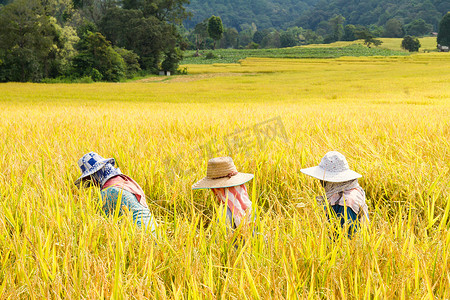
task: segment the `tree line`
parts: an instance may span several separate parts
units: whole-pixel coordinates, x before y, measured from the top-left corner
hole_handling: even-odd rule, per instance
[[[273,28],[277,30],[285,30],[290,27],[300,27],[315,30],[323,26],[322,22],[326,22],[335,15],[341,15],[347,20],[348,24],[357,24],[365,26],[384,26],[389,19],[397,19],[405,26],[416,20],[421,19],[431,26],[434,31],[438,31],[438,24],[443,15],[450,10],[450,2],[446,0],[339,0],[254,0],[248,1],[236,0],[191,0],[187,8],[194,16],[183,23],[190,29],[212,15],[218,15],[222,18],[224,25],[240,31],[245,27],[254,23],[258,29],[266,29]]]
[[[367,46],[378,46],[381,42],[375,38],[381,37],[398,38],[409,36],[414,37],[430,35],[434,27],[422,19],[417,19],[404,26],[401,21],[394,18],[388,20],[384,26],[366,26],[359,24],[349,24],[344,16],[338,14],[333,16],[329,19],[320,23],[315,30],[297,26],[293,26],[284,30],[271,28],[259,29],[255,23],[243,25],[240,31],[232,27],[227,27],[223,25],[222,20],[220,25],[222,29],[219,38],[210,34],[209,29],[211,19],[222,19],[219,17],[213,16],[202,21],[189,30],[185,29],[183,35],[185,38],[189,49],[213,49],[217,47],[222,48],[248,49],[257,48],[280,48],[297,46],[311,44],[330,43],[338,41],[351,41],[363,39]]]
[[[49,82],[53,81],[119,81],[164,70],[175,73],[186,49],[245,48],[272,48],[289,47],[314,43],[325,43],[363,39],[367,46],[379,45],[378,37],[387,37],[420,36],[428,34],[435,27],[425,19],[415,19],[405,24],[406,19],[390,18],[382,25],[373,24],[367,25],[350,23],[345,14],[335,14],[311,27],[295,25],[281,29],[260,27],[254,22],[240,24],[238,29],[230,26],[224,26],[221,17],[212,15],[196,24],[191,28],[183,26],[183,21],[196,18],[186,8],[190,0],[0,0],[0,82],[17,81]],[[446,37],[450,30],[446,24],[439,30],[438,43],[444,46],[450,38]],[[404,44],[406,48],[416,49],[418,40],[408,38]],[[267,17],[272,10],[282,7],[270,5],[271,1],[266,0],[260,8],[268,6]],[[242,14],[251,2],[255,8],[260,0],[254,0],[247,2],[242,2]],[[276,3],[285,5],[286,9],[298,1],[280,0]],[[322,13],[311,10],[310,18],[323,17]],[[436,0],[431,2],[435,7],[447,5]],[[225,2],[221,0],[209,1],[210,6]],[[312,6],[317,0],[310,0],[307,4]],[[335,3],[331,0],[323,4]],[[260,9],[259,14],[266,13]]]
[[[30,0],[17,0],[7,3],[1,0],[0,7],[0,81],[31,81],[38,82],[47,78],[57,78],[71,80],[81,79],[88,81],[118,81],[141,74],[155,73],[159,70],[175,71],[182,56],[182,51],[185,47],[182,37],[177,28],[188,15],[184,7],[189,0]]]

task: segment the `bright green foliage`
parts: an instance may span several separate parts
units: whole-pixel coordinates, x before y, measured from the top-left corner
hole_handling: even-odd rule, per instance
[[[187,51],[181,64],[200,64],[223,63],[237,63],[243,59],[253,57],[278,58],[333,58],[349,56],[361,57],[366,56],[404,56],[409,54],[405,52],[379,48],[370,48],[360,45],[351,45],[353,46],[337,47],[315,48],[309,48],[308,46],[302,47],[283,48],[277,49],[219,49],[215,50],[216,57],[212,57],[215,59],[206,60],[201,57],[194,56],[195,51]]]
[[[37,81],[49,76],[57,76],[64,72],[67,66],[67,62],[66,58],[71,56],[73,52],[73,44],[77,39],[73,30],[69,27],[62,27],[57,24],[54,18],[46,16],[44,8],[39,1],[33,0],[17,0],[17,1],[4,7],[0,11],[0,59],[4,62],[0,71],[0,81]]]
[[[129,78],[133,78],[141,69],[138,60],[139,60],[139,56],[137,54],[130,50],[128,50],[124,48],[115,47],[114,49],[123,59],[125,63],[126,67],[126,77]]]
[[[214,40],[214,48],[215,50],[216,41],[220,40],[222,38],[224,30],[221,18],[213,15],[208,20],[208,33],[210,37]]]
[[[74,58],[73,63],[74,72],[81,77],[86,76],[91,76],[94,81],[104,80],[109,81],[119,81],[125,76],[126,66],[123,59],[113,48],[110,43],[101,33],[95,32],[88,32],[80,41],[77,45],[77,48],[79,52]]]
[[[419,42],[418,38],[411,36],[408,35],[403,38],[401,45],[402,48],[409,51],[410,52],[417,52],[421,46],[420,42]]]
[[[247,49],[257,49],[259,48],[259,44],[255,43],[256,42],[252,42],[248,44],[246,48]]]
[[[442,19],[439,24],[439,30],[437,39],[437,43],[443,46],[450,46],[450,12],[448,12]]]
[[[165,0],[113,1],[83,0],[17,0],[3,7],[8,1],[1,0],[0,5],[0,58],[2,65],[0,72],[0,81],[40,81],[45,78],[47,82],[69,79],[76,80],[76,76],[87,76],[96,81],[101,80],[119,81],[125,74],[130,78],[141,69],[156,72],[168,55],[175,66],[179,63],[172,60],[181,57],[176,49],[183,47],[181,37],[176,27],[188,14],[184,7],[188,0]],[[122,47],[120,56],[111,46]],[[90,35],[89,33],[101,32],[103,35]],[[81,37],[82,41],[73,47]]]

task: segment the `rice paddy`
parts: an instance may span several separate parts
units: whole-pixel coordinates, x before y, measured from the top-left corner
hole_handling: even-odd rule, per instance
[[[348,41],[340,41],[328,44],[312,44],[287,48],[263,49],[218,49],[213,51],[209,50],[200,50],[200,56],[195,56],[197,51],[191,50],[185,52],[183,62],[185,64],[192,64],[237,63],[242,59],[254,57],[263,58],[329,58],[352,57],[360,57],[381,56],[385,57],[392,56],[409,56],[409,52],[401,48],[402,38],[380,38],[382,44],[378,47],[368,47],[364,44],[364,40]],[[418,52],[436,52],[437,43],[435,37],[423,37],[419,39],[421,46]],[[214,54],[212,58],[206,58],[206,54],[210,52]]]
[[[58,84],[0,83],[0,212],[0,299],[80,298],[193,299],[295,299],[300,298],[325,299],[448,299],[450,294],[450,73],[450,56],[445,53],[422,53],[408,56],[313,59],[249,58],[236,64],[186,65],[190,75],[126,83]],[[300,168],[316,165],[324,154],[336,149],[346,156],[351,168],[363,175],[360,184],[365,190],[372,223],[349,240],[345,235],[335,235],[315,197],[323,193],[318,182],[301,174]],[[98,190],[91,188],[77,189],[73,184],[80,174],[76,161],[88,151],[95,151],[105,157],[115,157],[122,172],[134,178],[144,189],[149,205],[159,224],[156,238],[134,226],[128,216],[106,218],[100,213]],[[259,216],[255,225],[259,233],[252,236],[250,227],[228,234],[217,222],[218,206],[210,191],[191,191],[191,185],[206,175],[207,157],[231,155],[240,171],[256,174],[247,187]],[[233,247],[232,242],[238,234],[246,240]]]

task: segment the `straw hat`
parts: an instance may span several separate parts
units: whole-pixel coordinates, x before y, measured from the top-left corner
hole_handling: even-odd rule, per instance
[[[331,182],[343,182],[355,179],[362,177],[363,176],[356,172],[349,169],[348,163],[344,156],[340,153],[336,151],[332,151],[325,154],[318,166],[302,169],[301,168],[301,172],[305,174],[324,181]]]
[[[90,152],[84,155],[83,156],[83,157],[78,160],[78,164],[82,172],[82,175],[75,181],[75,185],[79,185],[82,179],[83,179],[93,174],[104,167],[107,163],[112,163],[110,164],[115,165],[115,160],[114,158],[110,158],[106,159],[102,157],[98,154],[94,152]]]
[[[216,158],[213,158],[208,161],[207,170],[207,176],[193,185],[191,189],[201,189],[220,188],[224,188],[241,185],[251,180],[254,176],[253,174],[243,173],[238,172],[235,166],[231,157],[220,157]]]

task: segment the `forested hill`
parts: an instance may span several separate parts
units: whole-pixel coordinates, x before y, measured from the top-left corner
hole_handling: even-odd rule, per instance
[[[284,28],[293,24],[287,24],[300,18],[304,12],[312,8],[320,0],[190,0],[190,4],[187,9],[193,14],[191,20],[184,21],[187,28],[193,28],[196,24],[213,15],[220,16],[225,26],[229,27],[233,27],[240,30],[242,25],[255,23],[260,28]]]
[[[187,10],[192,11],[193,17],[184,23],[188,28],[192,28],[198,23],[212,15],[217,15],[221,17],[225,25],[240,30],[242,25],[255,23],[258,28],[286,28],[292,26],[300,26],[304,28],[316,29],[320,22],[328,20],[338,13],[344,16],[347,24],[375,25],[382,26],[390,19],[395,18],[406,24],[416,19],[423,19],[437,30],[437,25],[442,16],[450,10],[450,0],[299,0],[199,0],[191,0]]]

